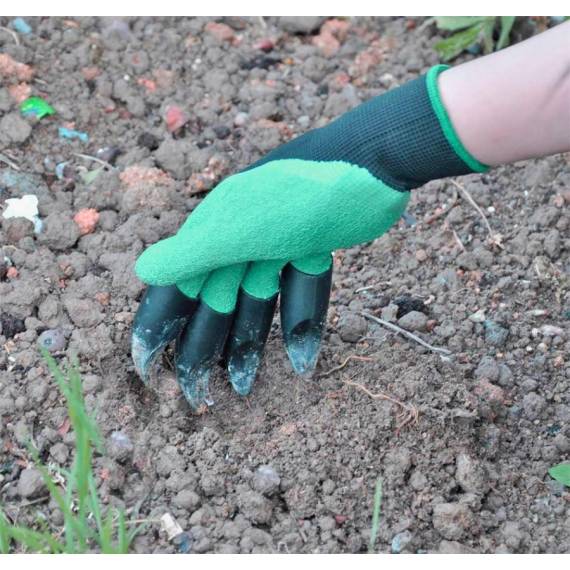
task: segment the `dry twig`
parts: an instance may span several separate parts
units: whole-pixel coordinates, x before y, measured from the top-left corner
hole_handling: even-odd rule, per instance
[[[0,26],[0,30],[5,32],[11,35],[17,45],[20,45],[19,37],[17,33],[14,31],[6,27],[2,26]]]
[[[2,162],[9,166],[15,170],[20,171],[21,169],[17,164],[6,155],[2,153],[0,153],[0,162]]]
[[[458,194],[455,189],[449,206],[450,207],[441,207],[435,211],[432,215],[428,216],[424,221],[425,224],[430,224],[432,223],[444,215],[448,215],[453,208],[454,208],[458,201]]]
[[[91,155],[84,154],[78,153],[72,153],[74,156],[87,160],[93,161],[102,165],[112,170],[115,170],[116,168],[108,162]]]
[[[361,312],[361,315],[396,332],[397,332],[418,343],[428,349],[443,356],[448,356],[452,354],[449,350],[431,345],[416,335],[382,319],[365,312]]]
[[[491,227],[487,218],[482,210],[472,197],[465,187],[460,184],[454,180],[451,180],[451,183],[461,191],[468,201],[476,210],[482,218],[485,225],[489,234],[489,240],[492,245],[495,245],[501,249],[503,249],[502,241],[503,237],[500,233],[494,233]]]

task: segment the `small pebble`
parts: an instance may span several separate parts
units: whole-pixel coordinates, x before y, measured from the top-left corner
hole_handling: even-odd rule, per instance
[[[267,496],[273,494],[279,487],[281,479],[273,467],[268,465],[262,465],[255,471],[252,482],[253,489]]]
[[[127,434],[121,431],[115,431],[110,434],[107,446],[107,451],[110,457],[121,463],[125,462],[131,458],[134,448],[132,441]]]
[[[408,529],[402,532],[395,535],[392,541],[391,546],[392,553],[398,554],[399,553],[406,548],[406,547],[411,541],[413,537],[412,533]]]
[[[341,338],[346,342],[356,342],[366,334],[368,325],[366,320],[361,316],[352,312],[346,312],[341,315],[338,324],[338,331]]]
[[[406,330],[411,331],[425,331],[427,327],[428,317],[424,314],[418,311],[413,311],[407,313],[398,320],[398,325]]]
[[[240,127],[245,125],[248,121],[249,117],[248,113],[242,112],[238,113],[237,113],[234,119],[234,125]]]
[[[39,336],[37,341],[39,345],[47,350],[51,353],[59,352],[65,349],[66,345],[66,341],[64,333],[61,329],[48,329]]]
[[[103,147],[97,150],[96,157],[112,165],[114,164],[117,158],[122,152],[120,148],[115,146],[106,146],[108,147]]]
[[[16,490],[21,497],[29,499],[35,498],[41,496],[47,492],[47,488],[40,472],[34,468],[27,468],[21,473]]]

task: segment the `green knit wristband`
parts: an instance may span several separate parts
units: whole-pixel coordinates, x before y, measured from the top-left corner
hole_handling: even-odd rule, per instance
[[[426,82],[429,96],[431,104],[438,119],[443,132],[447,140],[455,152],[472,171],[480,173],[488,171],[490,167],[480,162],[468,152],[462,143],[455,130],[446,109],[440,96],[438,85],[438,78],[441,73],[450,67],[446,65],[438,65],[431,68],[427,73]]]

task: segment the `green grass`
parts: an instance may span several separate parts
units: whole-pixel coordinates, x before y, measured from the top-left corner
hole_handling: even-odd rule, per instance
[[[378,478],[375,489],[371,533],[368,550],[369,554],[374,552],[376,542],[378,534],[380,519],[380,512],[382,500],[382,480]]]
[[[567,463],[562,463],[550,468],[548,472],[554,479],[568,487],[570,487],[570,463],[566,462]]]
[[[510,34],[515,20],[514,16],[443,16],[434,18],[438,29],[455,33],[449,37],[438,42],[434,47],[444,62],[450,61],[475,44],[481,44],[485,54],[490,53],[495,50],[499,50],[509,45]],[[496,43],[494,37],[497,32],[498,38]]]
[[[71,471],[61,469],[59,473],[65,482],[65,488],[61,489],[54,481],[47,467],[41,463],[37,450],[30,444],[28,449],[35,466],[41,474],[51,497],[63,514],[64,527],[58,532],[47,530],[47,523],[33,528],[12,524],[5,513],[0,508],[0,553],[18,552],[41,553],[74,553],[97,552],[113,554],[127,553],[132,541],[141,528],[127,523],[124,511],[113,509],[103,510],[97,491],[93,469],[93,452],[102,452],[102,441],[95,422],[86,411],[80,375],[75,365],[63,372],[49,353],[42,349],[42,354],[65,399],[71,426],[75,435],[75,453]]]

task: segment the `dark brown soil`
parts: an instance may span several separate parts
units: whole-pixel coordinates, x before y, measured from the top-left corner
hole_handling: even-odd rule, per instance
[[[569,245],[570,155],[526,162],[457,180],[487,215],[495,243],[481,217],[451,180],[433,182],[414,193],[407,220],[373,243],[337,253],[332,302],[321,359],[313,379],[300,379],[291,372],[275,321],[265,360],[251,398],[235,395],[220,368],[211,383],[215,404],[204,416],[193,415],[179,392],[167,357],[152,389],[145,389],[135,375],[129,354],[130,328],[143,288],[131,272],[135,259],[146,246],[173,233],[210,188],[224,176],[246,166],[282,141],[322,124],[360,102],[416,76],[437,62],[434,27],[419,28],[422,20],[363,18],[328,24],[340,40],[318,32],[322,21],[293,23],[270,19],[159,19],[29,18],[33,33],[15,39],[0,30],[0,52],[33,68],[33,79],[0,73],[0,152],[22,170],[0,161],[0,199],[37,194],[43,229],[38,235],[26,220],[0,220],[0,504],[19,523],[32,523],[41,514],[58,531],[62,520],[54,503],[34,500],[44,491],[27,467],[26,443],[31,437],[46,462],[69,467],[73,452],[73,435],[65,432],[66,413],[63,401],[38,352],[38,342],[49,344],[60,362],[78,352],[88,408],[95,415],[108,447],[106,456],[96,458],[97,481],[106,502],[125,506],[133,516],[156,521],[168,511],[192,537],[192,552],[366,552],[369,543],[375,481],[384,480],[377,552],[570,552],[570,494],[547,475],[548,468],[570,458],[570,332]],[[53,105],[58,114],[37,122],[20,118],[15,100],[20,82]],[[177,548],[153,521],[135,543],[136,552],[176,552]],[[444,357],[365,318],[363,311],[404,325],[427,342],[452,352]],[[116,159],[108,146],[121,150],[114,167],[87,184],[79,175],[100,166],[73,153]],[[73,217],[84,208],[93,208],[100,214],[93,232],[82,235]],[[178,105],[189,120],[173,136],[164,118],[171,105]],[[60,125],[88,133],[88,143],[58,137]],[[55,165],[68,161],[60,178]]]

